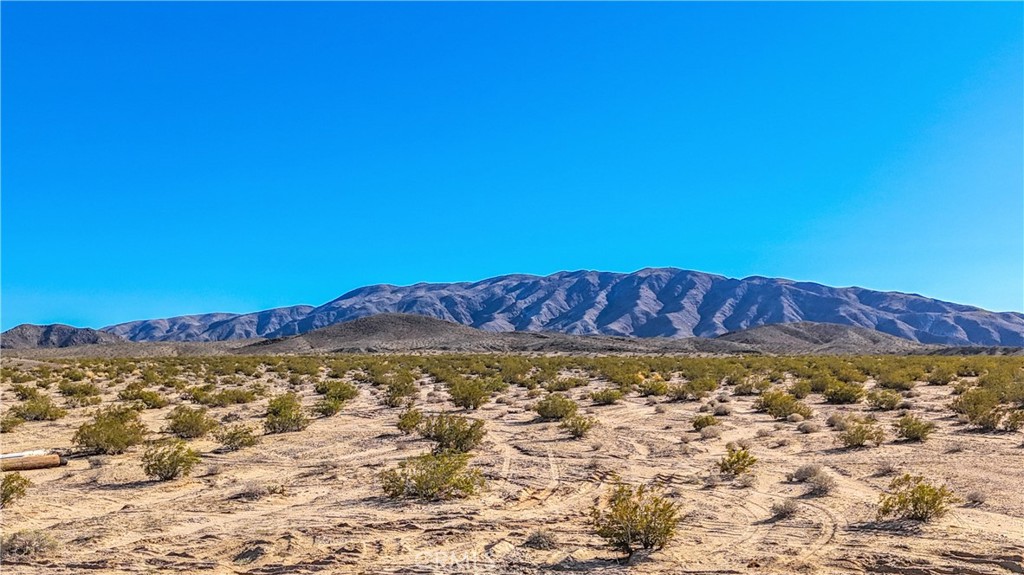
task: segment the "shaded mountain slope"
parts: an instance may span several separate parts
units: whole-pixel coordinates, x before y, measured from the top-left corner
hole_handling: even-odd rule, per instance
[[[124,342],[123,338],[113,334],[88,328],[78,328],[61,324],[42,325],[22,324],[0,334],[0,348],[9,349],[60,348],[92,344]]]
[[[836,288],[814,283],[759,277],[740,279],[672,268],[651,268],[628,274],[591,271],[561,272],[547,276],[507,275],[474,282],[419,284],[408,286],[376,285],[357,289],[319,307],[297,306],[247,314],[214,314],[132,322],[103,328],[134,341],[212,341],[256,337],[279,338],[308,332],[342,322],[383,313],[405,313],[437,318],[493,332],[526,331],[637,337],[710,337],[762,325],[803,322],[830,323],[863,327],[925,344],[999,346],[1024,346],[1024,314],[1013,312],[999,313],[904,293],[874,291],[856,287]]]

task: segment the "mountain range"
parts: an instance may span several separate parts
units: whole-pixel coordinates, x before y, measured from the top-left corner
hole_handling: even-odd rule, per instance
[[[758,326],[802,322],[829,323],[867,328],[923,344],[995,346],[1024,346],[1024,313],[995,312],[907,293],[875,291],[856,287],[837,288],[814,283],[756,276],[740,279],[673,268],[648,268],[632,273],[588,271],[561,272],[546,276],[518,274],[500,276],[475,282],[421,283],[408,286],[374,285],[356,289],[320,306],[297,305],[244,314],[216,313],[134,321],[101,328],[100,332],[135,342],[204,342],[293,336],[356,319],[386,313],[410,314],[437,318],[491,332],[553,332],[565,334],[620,336],[636,338],[709,338]],[[4,347],[8,347],[10,330],[4,334]]]
[[[673,268],[648,268],[632,273],[588,271],[561,272],[546,276],[518,274],[500,276],[475,282],[421,283],[408,286],[374,285],[356,289],[320,306],[292,306],[244,314],[218,313],[136,321],[105,327],[101,330],[134,341],[219,341],[257,337],[276,338],[300,334],[345,321],[383,313],[401,313],[429,316],[493,332],[518,331],[643,337],[711,337],[756,326],[798,322],[830,323],[864,327],[924,344],[1024,346],[1024,313],[996,312],[907,293],[875,291],[856,287],[831,287],[815,283],[755,276],[741,279]]]

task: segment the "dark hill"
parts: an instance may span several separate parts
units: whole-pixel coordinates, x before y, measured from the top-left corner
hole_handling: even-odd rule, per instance
[[[61,324],[42,325],[22,324],[0,334],[0,348],[9,349],[62,348],[81,345],[125,342],[123,338],[113,334],[88,328],[78,328]]]

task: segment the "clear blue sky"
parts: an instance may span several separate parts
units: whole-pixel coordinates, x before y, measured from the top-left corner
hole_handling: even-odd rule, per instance
[[[2,3],[2,322],[4,329],[23,322],[100,326],[135,319],[212,311],[247,311],[299,303],[320,304],[362,284],[479,279],[514,272],[545,274],[568,269],[630,271],[649,266],[673,266],[739,277],[761,275],[910,292],[1000,310],[1024,310],[1024,5],[1017,3],[672,4]]]

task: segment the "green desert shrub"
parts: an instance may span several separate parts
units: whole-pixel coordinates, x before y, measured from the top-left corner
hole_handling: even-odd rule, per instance
[[[776,390],[769,390],[762,393],[758,400],[755,403],[754,408],[759,411],[765,412],[776,419],[785,419],[795,413],[805,418],[809,418],[814,414],[810,407],[796,399],[794,396],[784,391]]]
[[[889,487],[889,492],[881,495],[878,506],[877,516],[880,521],[890,518],[926,521],[938,518],[947,513],[951,505],[959,501],[952,491],[945,486],[937,487],[925,481],[924,477],[905,474],[892,480]]]
[[[0,508],[6,508],[19,499],[25,496],[27,488],[31,486],[31,482],[19,473],[15,472],[5,473],[0,481]]]
[[[678,503],[673,502],[654,489],[643,485],[635,486],[620,483],[614,487],[605,507],[595,506],[591,511],[591,520],[597,535],[603,539],[613,548],[629,556],[639,549],[656,550],[664,547],[676,533],[680,520]]]
[[[752,456],[746,448],[729,446],[727,454],[718,462],[719,471],[722,473],[736,476],[748,472],[757,461],[756,457]]]
[[[421,424],[423,420],[423,414],[420,410],[413,407],[409,407],[399,415],[397,427],[402,433],[407,435],[413,433]]]
[[[743,396],[760,394],[768,390],[771,386],[771,382],[767,380],[756,379],[749,379],[736,384],[733,389],[735,395]]]
[[[877,379],[878,386],[887,389],[891,389],[899,391],[908,391],[916,385],[916,380],[924,374],[910,370],[895,370],[880,374]]]
[[[271,434],[300,431],[308,426],[309,420],[304,413],[297,394],[289,392],[275,397],[269,401],[264,425],[266,433]]]
[[[63,381],[58,386],[58,390],[63,396],[71,398],[79,398],[84,397],[97,396],[101,394],[100,390],[97,386],[90,382],[79,382]]]
[[[140,384],[134,383],[129,385],[119,393],[119,399],[126,401],[138,401],[145,409],[157,409],[166,406],[169,402],[167,398],[155,391],[146,389]]]
[[[693,428],[697,431],[700,431],[705,428],[717,425],[721,422],[714,416],[705,414],[706,415],[700,415],[695,418],[692,423]]]
[[[15,417],[25,421],[51,421],[59,419],[66,415],[67,411],[57,406],[48,395],[39,394],[41,395],[30,399],[17,406],[11,408],[8,413]]]
[[[380,477],[385,495],[390,498],[413,498],[430,501],[464,498],[475,494],[486,485],[482,474],[477,469],[467,469],[470,456],[464,453],[434,453],[410,458],[400,462],[396,469],[384,471]]]
[[[590,398],[593,402],[599,405],[608,405],[615,404],[623,398],[624,394],[620,390],[612,388],[607,388],[591,393]]]
[[[930,385],[947,385],[957,378],[956,371],[950,367],[942,366],[938,366],[929,373],[927,380]]]
[[[40,394],[39,388],[35,387],[32,387],[19,383],[12,386],[11,390],[20,401],[28,400],[39,396]]]
[[[568,432],[574,438],[578,439],[583,437],[598,423],[596,418],[573,415],[562,420],[560,427]]]
[[[257,389],[233,388],[225,389],[215,392],[205,386],[189,389],[187,394],[191,400],[202,405],[213,407],[223,407],[231,405],[245,404],[254,401],[259,394]]]
[[[847,448],[862,447],[869,443],[874,443],[876,446],[881,445],[885,438],[885,433],[873,421],[848,418],[845,424],[845,428],[839,433],[838,438],[839,442]]]
[[[434,416],[425,417],[417,430],[422,437],[436,442],[434,453],[444,453],[449,452],[464,453],[470,451],[481,443],[486,433],[482,420],[447,414],[441,414]]]
[[[933,422],[926,421],[911,414],[907,414],[896,421],[894,425],[895,430],[898,437],[911,441],[925,441],[931,433],[935,430],[936,426]]]
[[[25,423],[25,420],[11,413],[8,413],[0,417],[0,433],[10,433],[19,426]]]
[[[254,446],[259,443],[260,438],[252,427],[242,424],[237,424],[230,426],[226,426],[217,431],[216,436],[221,445],[220,451],[229,452],[237,451],[244,448]]]
[[[873,389],[868,393],[867,398],[868,403],[875,409],[888,411],[896,409],[903,402],[903,396],[896,391],[884,389]]]
[[[144,473],[148,476],[163,481],[174,479],[183,476],[188,476],[194,467],[200,460],[198,453],[193,450],[182,440],[174,440],[170,442],[153,445],[146,450],[142,458],[142,466]]]
[[[663,396],[669,394],[669,384],[663,380],[659,379],[646,379],[644,382],[638,385],[637,390],[641,396],[647,397],[650,396]]]
[[[490,397],[491,392],[484,381],[480,379],[473,379],[460,377],[451,383],[448,390],[453,403],[458,407],[475,410],[482,406]]]
[[[129,447],[139,444],[144,440],[147,430],[140,418],[138,411],[132,407],[122,406],[111,406],[96,411],[92,421],[79,427],[73,439],[73,443],[84,449],[105,454],[117,454],[125,452]]]
[[[793,383],[789,388],[789,393],[798,399],[804,399],[813,392],[809,381],[801,379]]]
[[[219,427],[217,421],[208,415],[206,408],[192,408],[182,405],[173,409],[167,417],[168,424],[165,431],[178,437],[187,439],[202,437]]]
[[[323,395],[328,399],[337,400],[342,402],[346,402],[358,396],[358,388],[354,385],[348,382],[332,380],[326,380],[315,383],[314,391],[319,394]]]
[[[846,383],[837,381],[829,386],[825,391],[823,395],[827,402],[833,404],[852,404],[857,403],[863,399],[866,393],[864,386],[858,383]]]
[[[589,381],[583,378],[573,377],[561,378],[550,381],[544,386],[547,390],[552,392],[567,391],[578,387],[582,387],[588,385]]]
[[[571,399],[563,395],[556,393],[552,393],[535,404],[534,411],[544,420],[561,420],[574,415],[578,408],[577,403]]]

